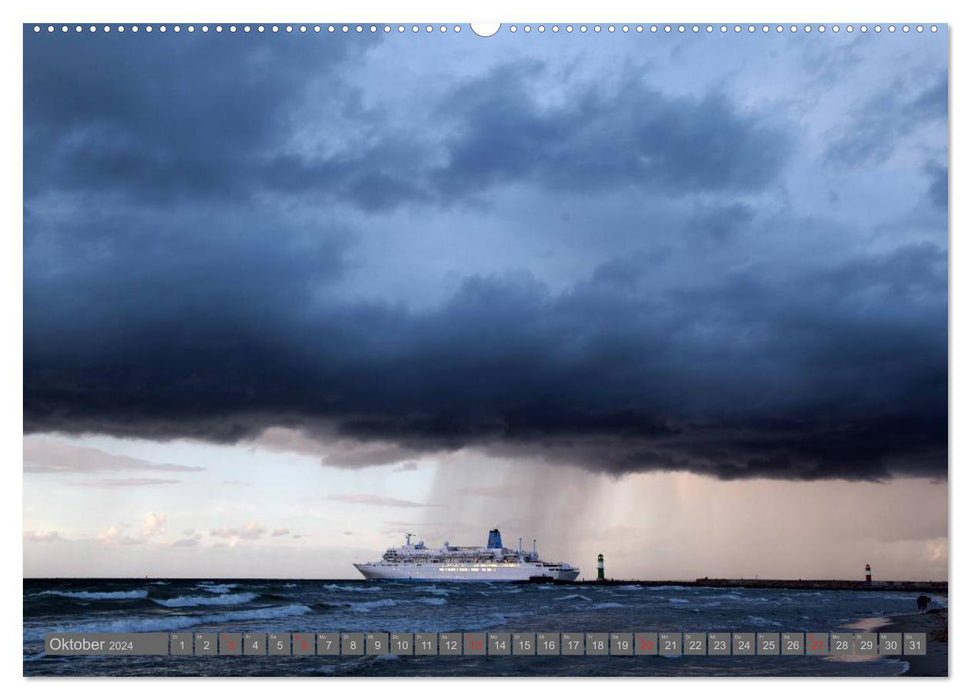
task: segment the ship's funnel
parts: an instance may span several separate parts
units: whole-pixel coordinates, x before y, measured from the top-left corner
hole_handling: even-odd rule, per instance
[[[499,529],[492,529],[489,533],[487,548],[492,549],[501,549],[503,545],[502,544],[501,535]]]

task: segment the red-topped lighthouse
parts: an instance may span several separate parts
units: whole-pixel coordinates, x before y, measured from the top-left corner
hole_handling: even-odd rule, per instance
[[[866,564],[865,569],[865,582],[868,584],[872,583],[872,575],[871,568],[870,564]]]

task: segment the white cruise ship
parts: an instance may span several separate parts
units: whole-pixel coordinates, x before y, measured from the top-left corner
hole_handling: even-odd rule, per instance
[[[446,541],[440,549],[427,548],[422,540],[412,545],[413,534],[407,533],[404,546],[388,548],[380,561],[353,564],[368,579],[380,579],[432,581],[573,581],[579,576],[579,569],[566,563],[541,561],[536,551],[535,539],[532,552],[503,548],[499,529],[489,531],[488,544],[484,547],[453,546]]]

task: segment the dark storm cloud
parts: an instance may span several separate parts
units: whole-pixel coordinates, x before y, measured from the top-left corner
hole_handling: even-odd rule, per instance
[[[372,212],[410,202],[441,203],[478,195],[493,185],[523,181],[559,190],[585,191],[621,187],[669,191],[748,191],[765,187],[777,175],[789,152],[789,138],[780,125],[738,109],[726,97],[672,98],[653,89],[632,73],[615,90],[589,85],[572,86],[563,105],[543,106],[530,88],[530,81],[555,79],[540,61],[517,62],[465,82],[438,100],[435,117],[443,137],[399,123],[384,109],[363,106],[358,88],[347,84],[341,70],[379,40],[362,37],[237,36],[227,35],[70,35],[53,41],[27,34],[25,71],[25,196],[55,190],[94,195],[110,193],[157,205],[196,200],[231,203],[269,193],[312,196]],[[293,138],[304,127],[293,116],[320,97],[322,88],[331,108],[312,117],[321,133],[334,136],[348,123],[365,135],[351,140],[336,138],[325,154],[295,148]]]
[[[724,242],[752,222],[755,216],[755,212],[752,207],[736,203],[728,205],[720,206],[697,213],[688,223],[685,231],[690,234],[699,234],[717,242]],[[704,245],[709,241],[701,241],[699,245]]]
[[[307,37],[274,35],[206,34],[99,34],[62,36],[46,42],[28,32],[26,38],[24,75],[25,153],[25,192],[28,197],[44,189],[64,189],[84,193],[119,193],[141,201],[164,203],[187,199],[244,199],[279,179],[274,173],[299,160],[280,151],[292,129],[292,112],[311,89],[323,83],[348,111],[354,108],[354,91],[340,80],[340,69],[375,44],[372,37]],[[328,185],[353,172],[355,161],[321,164],[320,185]]]
[[[452,195],[463,195],[493,183],[526,180],[557,189],[584,191],[613,188],[660,189],[671,193],[756,190],[765,187],[777,176],[790,150],[789,138],[784,129],[757,115],[743,113],[724,96],[711,94],[703,98],[672,98],[651,89],[639,75],[629,73],[617,88],[586,87],[573,91],[562,103],[551,106],[539,102],[531,81],[547,76],[542,64],[533,62],[508,65],[456,89],[441,116],[456,132],[447,147],[447,165],[434,175],[439,186]]]
[[[630,74],[614,89],[570,83],[562,100],[541,99],[533,83],[559,80],[542,61],[512,63],[465,79],[433,107],[435,128],[422,130],[389,107],[368,104],[341,76],[371,43],[257,36],[240,52],[233,37],[154,37],[130,51],[125,37],[99,35],[44,44],[28,35],[25,65],[24,430],[236,443],[273,427],[296,428],[338,447],[326,451],[325,464],[352,467],[473,446],[496,454],[529,455],[600,471],[689,470],[721,477],[884,479],[893,474],[946,474],[946,249],[900,241],[887,252],[840,251],[821,260],[761,255],[773,236],[754,200],[776,185],[796,145],[791,130],[716,93],[672,98]],[[373,294],[333,291],[356,270],[369,272],[357,231],[324,205],[353,203],[357,216],[411,202],[454,214],[490,189],[511,188],[571,202],[596,195],[629,197],[633,212],[613,224],[637,237],[632,250],[589,244],[590,274],[555,288],[530,271],[532,260],[509,259],[506,273],[473,274],[458,266],[457,291],[420,310]],[[645,196],[684,203],[675,235],[646,240],[654,220]],[[723,266],[705,267],[671,253],[682,233],[691,259],[728,247],[737,254]],[[785,234],[829,241],[825,220],[806,233],[792,214],[770,219]],[[292,147],[306,133],[329,137],[330,150]],[[913,102],[913,114],[936,113],[934,90]],[[554,223],[539,235],[560,245]],[[424,234],[413,226],[399,238]]]
[[[931,182],[928,188],[928,195],[931,202],[946,212],[948,204],[948,171],[947,167],[933,163],[928,163],[925,169],[927,173],[931,178]]]
[[[25,323],[25,429],[29,431],[89,431],[158,438],[186,436],[226,442],[254,436],[268,426],[333,427],[342,435],[396,444],[408,450],[443,450],[478,444],[497,453],[534,454],[599,470],[689,469],[723,477],[884,478],[890,472],[940,475],[945,468],[946,422],[945,253],[929,245],[788,278],[753,270],[653,299],[637,291],[649,267],[619,277],[598,275],[558,296],[526,274],[468,280],[456,296],[438,310],[421,313],[375,304],[292,311],[296,299],[279,300],[276,314],[267,308],[260,324],[242,324],[232,316],[189,314],[191,295],[158,296],[151,318],[140,318],[121,301],[125,282],[77,315],[71,325],[38,333]],[[114,322],[126,329],[109,343],[90,343],[91,330]],[[39,316],[27,296],[27,319]],[[219,299],[211,297],[204,308],[219,309]]]
[[[827,149],[827,157],[830,162],[844,166],[859,168],[879,164],[886,160],[909,134],[929,122],[945,123],[948,113],[948,95],[947,72],[929,75],[921,74],[921,81],[917,86],[903,84],[897,80],[862,105],[848,124],[840,128]]]

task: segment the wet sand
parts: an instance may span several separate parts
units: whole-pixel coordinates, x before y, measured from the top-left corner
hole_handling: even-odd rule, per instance
[[[890,616],[884,625],[878,627],[876,631],[887,632],[925,632],[927,636],[927,656],[901,656],[897,657],[907,662],[911,668],[902,675],[924,677],[948,677],[948,611],[946,607],[929,610],[926,614],[913,614]]]

